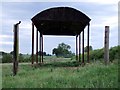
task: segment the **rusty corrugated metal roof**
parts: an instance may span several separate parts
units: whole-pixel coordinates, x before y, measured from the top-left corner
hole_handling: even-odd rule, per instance
[[[73,35],[73,36],[81,33],[81,31],[83,31],[86,26],[87,25],[88,25],[91,19],[83,13],[78,10],[75,9],[70,7],[54,7],[56,8],[51,8],[43,11],[39,13],[36,15],[31,19],[35,26],[36,26],[37,30],[38,30],[42,33],[44,34],[42,35]]]

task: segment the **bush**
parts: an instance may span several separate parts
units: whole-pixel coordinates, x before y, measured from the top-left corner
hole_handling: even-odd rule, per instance
[[[11,54],[3,54],[2,57],[2,63],[11,63],[13,59]]]
[[[2,57],[2,63],[12,63],[13,61],[13,55],[11,54],[6,53],[8,54],[3,54]],[[19,61],[17,62],[30,62],[31,60],[31,58],[29,57],[24,57],[24,55],[20,54],[19,57]]]
[[[19,55],[19,62],[24,62],[24,57],[21,55]]]
[[[19,62],[30,62],[31,58],[30,57],[26,57],[23,55],[19,55]]]
[[[96,50],[90,51],[90,59],[91,61],[96,60],[103,60],[104,58],[104,48],[100,49],[98,49]],[[109,50],[109,59],[111,62],[116,59],[120,59],[120,54],[119,56],[120,52],[120,46],[114,46],[116,47],[111,47]],[[87,60],[87,53],[85,53],[84,56],[85,60]]]
[[[102,49],[96,49],[98,50],[90,51],[90,60],[99,60],[104,58],[104,50]]]
[[[111,48],[110,47],[109,55],[111,63],[114,59],[119,59],[119,55],[118,55],[120,50],[120,46],[116,46]]]

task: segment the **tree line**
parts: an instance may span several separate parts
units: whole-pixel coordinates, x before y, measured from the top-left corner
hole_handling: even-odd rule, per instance
[[[70,45],[63,43],[59,43],[61,44],[58,44],[57,48],[53,48],[52,53],[54,55],[57,57],[59,57],[70,58],[75,59],[75,53],[72,53],[72,51],[70,51],[71,47]],[[103,47],[102,49],[99,49],[93,50],[92,46],[89,47],[90,53],[90,59],[91,61],[98,60],[103,60],[104,56],[104,51]],[[120,55],[118,55],[120,52],[120,46],[114,46],[116,47],[111,47],[109,50],[109,57],[111,62],[116,59],[120,58]],[[9,53],[1,52],[0,52],[2,56],[0,60],[3,60],[1,61],[0,62],[5,63],[11,63],[13,59],[13,54],[14,52],[13,51]],[[26,55],[20,53],[19,56],[19,62],[30,62],[31,60],[31,55],[26,54]],[[87,45],[84,49],[85,53],[85,60],[87,60],[87,53],[86,53],[88,48]],[[43,52],[43,53],[39,51],[38,54],[39,56],[39,54],[43,54],[45,56],[51,56],[50,54],[46,54],[46,52]]]

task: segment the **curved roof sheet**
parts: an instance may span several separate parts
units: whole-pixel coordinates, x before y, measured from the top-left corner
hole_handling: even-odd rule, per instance
[[[88,25],[91,19],[83,13],[78,10],[74,9],[75,8],[65,7],[54,7],[56,8],[51,8],[43,11],[39,13],[36,15],[31,19],[35,26],[36,26],[37,30],[38,30],[42,33],[44,34],[42,35],[73,35],[73,36],[81,33],[81,31],[83,31],[86,25]]]

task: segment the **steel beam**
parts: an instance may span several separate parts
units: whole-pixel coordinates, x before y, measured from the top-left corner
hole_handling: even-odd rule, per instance
[[[32,22],[32,64],[34,64],[34,24]]]
[[[76,61],[78,61],[78,35],[76,35]]]
[[[79,36],[79,62],[81,62],[81,33]]]
[[[90,24],[88,24],[88,28],[87,35],[87,62],[89,63],[90,62],[89,59],[89,28]]]
[[[42,48],[41,46],[42,50],[42,64],[43,62],[43,33],[41,39],[42,37]]]
[[[39,61],[41,64],[41,34],[40,32],[39,39]]]
[[[36,64],[38,64],[38,30],[36,30]]]
[[[82,41],[82,62],[84,65],[84,31],[83,29]]]
[[[42,34],[40,32],[40,63],[42,63]]]

